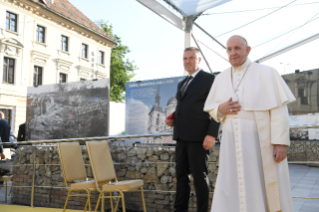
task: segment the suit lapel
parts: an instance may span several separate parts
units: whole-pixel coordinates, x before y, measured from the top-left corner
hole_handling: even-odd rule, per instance
[[[184,95],[182,98],[185,98],[189,92],[190,90],[191,92],[192,87],[194,87],[201,79],[203,75],[203,71],[201,70],[200,70],[195,77],[190,83],[188,86]]]

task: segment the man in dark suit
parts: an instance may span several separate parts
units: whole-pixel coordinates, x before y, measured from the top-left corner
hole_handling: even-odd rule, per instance
[[[176,211],[183,212],[188,210],[188,204],[190,193],[190,181],[188,175],[191,173],[193,177],[197,200],[197,212],[207,212],[208,208],[209,192],[208,170],[207,169],[209,153],[209,149],[213,147],[218,134],[219,124],[210,118],[209,114],[203,111],[205,101],[212,85],[214,80],[214,75],[205,72],[198,67],[201,60],[200,53],[197,48],[191,47],[185,49],[183,58],[185,70],[188,72],[188,77],[179,83],[176,97],[178,101],[174,115],[174,119],[166,119],[165,122],[168,126],[174,126],[174,134],[173,139],[177,141],[176,146],[176,164],[177,186],[176,197],[174,206]]]
[[[23,124],[19,125],[19,127],[17,141],[26,141],[25,135],[25,131],[26,125],[24,122]]]
[[[4,119],[0,119],[0,136],[1,140],[4,144],[4,142],[9,142],[10,130],[11,128],[7,121]],[[3,148],[1,144],[0,146],[0,151],[1,159],[5,159],[5,156],[3,152]]]

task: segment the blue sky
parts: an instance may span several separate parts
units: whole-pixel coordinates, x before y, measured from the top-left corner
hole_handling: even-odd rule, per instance
[[[92,1],[78,0],[70,0],[70,2],[83,12],[87,17],[94,21],[102,19],[112,24],[114,28],[114,33],[121,37],[124,44],[130,47],[131,52],[128,56],[128,59],[132,60],[139,69],[135,73],[133,81],[173,77],[184,75],[182,60],[182,56],[184,45],[184,33],[145,7],[135,0],[97,0],[92,3]],[[248,12],[230,13],[202,16],[198,18],[197,23],[204,27],[208,32],[217,37],[224,45],[231,34],[240,34],[245,36],[253,47],[259,45],[264,41],[273,38],[278,35],[285,33],[312,20],[319,17],[319,4],[300,5],[315,2],[312,0],[299,0],[292,3],[297,6],[284,8],[278,12],[274,12],[277,8],[292,2],[291,0],[274,0],[262,1],[240,0],[234,0],[231,2],[208,11],[205,13],[216,13],[234,11],[251,10],[261,8],[275,8]],[[281,74],[293,73],[295,69],[306,70],[319,68],[319,51],[316,50],[319,45],[319,39],[301,47],[270,60],[263,64],[273,66]],[[295,31],[273,41],[266,45],[257,48],[253,48],[251,55],[253,60],[265,55],[270,52],[286,46],[299,40],[319,32],[318,27],[318,21],[306,25]],[[202,46],[204,52],[210,64],[214,71],[221,71],[228,67],[228,63],[218,57],[206,48]],[[218,36],[223,33],[261,17],[273,11],[274,13],[258,21],[240,29],[222,36]],[[194,28],[194,33],[198,39],[208,43],[208,45],[218,48],[209,38],[201,33],[198,29]],[[221,47],[218,51],[226,57],[225,51]],[[207,67],[203,62],[202,67],[208,72]]]

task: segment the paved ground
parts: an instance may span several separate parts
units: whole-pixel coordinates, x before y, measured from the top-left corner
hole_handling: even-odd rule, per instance
[[[309,199],[293,198],[294,207],[295,211],[293,212],[319,212],[319,173],[319,168],[315,167],[309,167],[306,165],[295,165],[289,164],[290,178],[291,182],[292,194],[293,197],[305,197],[318,198],[318,199]],[[4,203],[4,198],[5,188],[1,186],[0,191],[0,204],[5,204]],[[11,198],[12,197],[8,196],[7,202],[10,203]],[[1,209],[5,205],[0,205],[0,211],[2,211]],[[7,185],[11,185],[10,181]],[[10,190],[8,186],[8,194]]]
[[[290,163],[289,168],[290,176],[292,192],[292,197],[302,197],[319,198],[319,168],[315,167],[309,167],[305,165],[291,165]],[[319,199],[306,199],[294,198],[293,200],[295,212],[319,212]]]

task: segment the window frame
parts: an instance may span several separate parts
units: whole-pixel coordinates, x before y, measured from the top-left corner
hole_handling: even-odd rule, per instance
[[[16,60],[12,58],[8,57],[4,57],[3,62],[3,71],[2,82],[3,84],[7,84],[14,85],[15,83],[15,74]],[[13,83],[9,82],[9,72],[10,64],[10,60],[14,61],[13,62],[12,69],[13,67],[13,77],[12,82]],[[6,79],[4,79],[4,71],[6,72]],[[4,70],[5,65],[6,66],[6,70]],[[6,64],[6,60],[8,61]]]
[[[82,42],[81,48],[82,46],[81,51],[81,57],[87,59],[88,59],[88,55],[89,47],[87,44],[83,43]],[[84,47],[86,48],[83,48]]]
[[[46,41],[46,28],[40,25],[37,25],[36,34],[36,41],[38,42],[45,43]],[[43,36],[43,41],[40,41],[40,35],[41,31],[39,31],[39,28],[42,28],[43,30],[43,35],[42,38]]]
[[[59,83],[66,83],[67,81],[67,77],[69,76],[65,73],[59,73]],[[65,75],[65,82],[62,82],[61,77],[63,75]]]
[[[99,56],[98,60],[99,64],[104,65],[105,61],[104,57],[105,59],[105,52],[104,52],[100,50],[99,49],[98,58]]]
[[[34,65],[34,69],[33,80],[33,86],[36,87],[40,85],[43,85],[43,70],[44,68],[40,66]],[[39,85],[39,69],[41,69],[41,82]]]
[[[18,14],[10,12],[11,11],[6,11],[6,31],[7,30],[14,32],[18,32]],[[11,28],[12,26],[12,17],[10,16],[14,15],[15,17],[15,21],[13,21],[15,23],[15,27],[13,31]],[[7,20],[9,20],[9,28],[7,28]],[[8,13],[9,15],[8,17],[7,15]]]
[[[62,51],[69,52],[69,37],[65,36],[66,35],[61,35],[61,46],[60,46]],[[65,43],[65,49],[63,48],[64,46],[64,37],[66,42]]]

